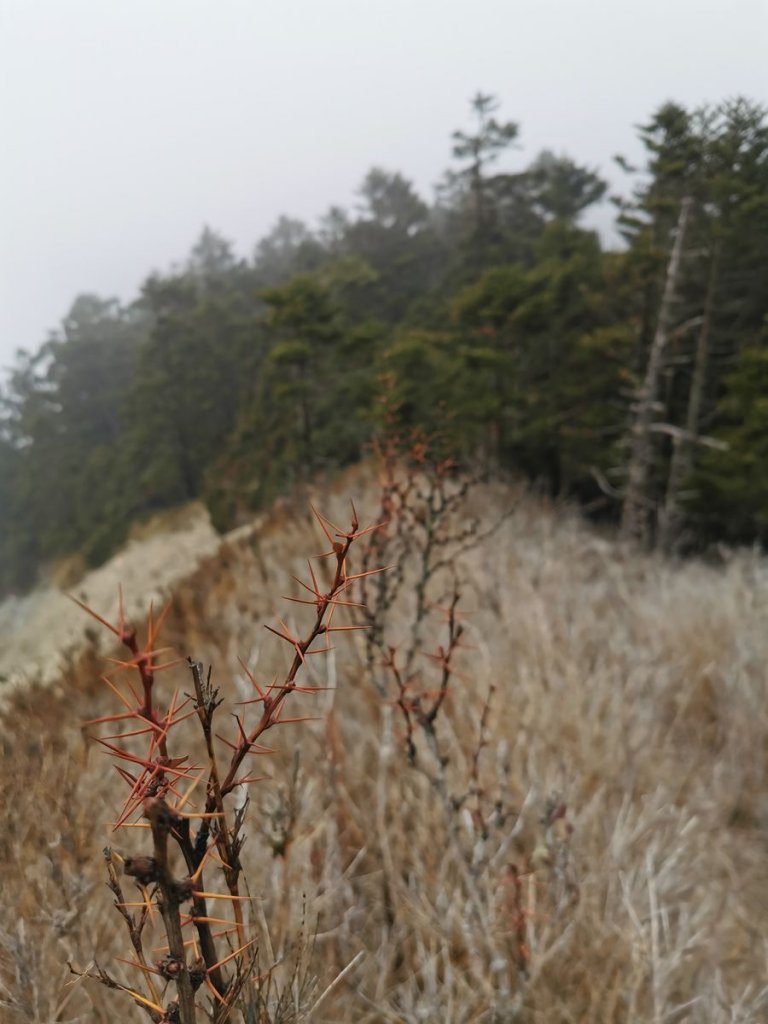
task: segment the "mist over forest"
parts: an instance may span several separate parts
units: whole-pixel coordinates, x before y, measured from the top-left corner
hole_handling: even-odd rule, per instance
[[[205,227],[184,263],[149,277],[129,304],[83,290],[56,330],[35,352],[18,352],[0,396],[0,590],[6,593],[32,587],[46,563],[75,553],[96,566],[122,545],[133,522],[196,499],[204,501],[218,530],[234,527],[282,492],[365,458],[373,435],[386,428],[404,439],[423,434],[461,469],[523,476],[543,492],[579,503],[586,514],[616,524],[626,536],[673,553],[701,552],[717,544],[764,544],[768,527],[768,124],[764,108],[744,97],[692,110],[666,101],[637,129],[645,156],[643,167],[622,166],[624,187],[612,196],[598,171],[563,154],[556,139],[519,172],[509,172],[507,156],[525,129],[510,118],[505,99],[477,93],[446,144],[447,165],[434,199],[418,194],[405,168],[372,167],[352,208],[333,207],[313,226],[285,214],[243,260],[213,226]],[[613,203],[621,247],[609,248],[583,222],[598,203]]]

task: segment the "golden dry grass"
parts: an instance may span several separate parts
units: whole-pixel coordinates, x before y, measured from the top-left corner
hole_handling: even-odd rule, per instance
[[[319,1022],[547,1022],[745,1024],[767,1020],[768,846],[766,667],[768,663],[768,565],[754,554],[737,554],[718,567],[639,556],[586,528],[570,513],[500,486],[476,489],[463,515],[479,513],[488,524],[515,506],[493,536],[457,560],[469,649],[463,651],[438,731],[447,762],[444,793],[405,758],[399,717],[372,685],[360,636],[341,634],[332,656],[312,660],[314,682],[337,687],[295,707],[319,719],[277,731],[280,751],[257,766],[273,778],[253,790],[246,860],[262,968],[282,960],[274,979],[288,994],[273,1020],[294,1020],[290,991],[297,957],[305,1012]],[[108,840],[125,852],[142,848],[139,831],[111,836],[106,826],[122,796],[105,757],[86,742],[80,723],[111,708],[94,652],[84,651],[65,671],[59,686],[17,695],[2,725],[0,1020],[25,1024],[148,1019],[122,996],[88,981],[68,988],[67,958],[85,967],[95,954],[105,966],[130,948],[106,887],[100,850]],[[320,542],[307,514],[284,505],[256,532],[241,531],[175,590],[165,635],[181,653],[211,662],[221,687],[237,700],[247,693],[238,655],[265,677],[285,659],[263,628]],[[342,490],[374,517],[376,496],[364,476],[353,476],[317,500],[332,518],[345,518]],[[449,797],[466,791],[489,683],[495,686],[478,773],[483,795],[454,810]],[[404,642],[412,625],[413,597],[409,586],[387,624],[391,640]],[[424,628],[427,649],[442,641],[438,615]],[[285,856],[279,855],[292,814],[297,821]],[[427,747],[420,740],[419,761],[435,775]],[[324,991],[350,962],[352,968],[323,996]]]

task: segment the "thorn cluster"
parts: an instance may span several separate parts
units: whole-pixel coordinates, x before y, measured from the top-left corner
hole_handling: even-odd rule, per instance
[[[179,664],[179,659],[161,660],[167,649],[156,644],[169,604],[156,619],[150,607],[145,643],[140,646],[137,631],[126,623],[122,591],[115,625],[75,598],[71,599],[116,637],[128,654],[107,659],[114,668],[102,679],[120,705],[120,711],[91,720],[90,725],[119,724],[117,730],[98,737],[126,790],[112,830],[138,828],[150,831],[153,852],[121,856],[111,850],[105,851],[110,888],[130,935],[136,958],[122,961],[141,972],[147,993],[120,984],[99,967],[79,973],[126,992],[156,1024],[196,1024],[200,992],[207,991],[212,1000],[209,1017],[217,1024],[224,1024],[252,973],[255,960],[254,940],[246,939],[242,906],[252,898],[239,892],[244,806],[232,813],[226,798],[263,778],[242,768],[246,757],[271,754],[274,750],[259,741],[269,729],[308,720],[309,715],[286,717],[285,708],[292,694],[316,692],[320,688],[300,685],[298,678],[309,656],[330,651],[331,634],[367,628],[363,625],[334,624],[337,609],[362,607],[347,596],[354,583],[384,570],[377,568],[351,574],[347,563],[354,542],[380,528],[376,525],[362,529],[353,503],[349,530],[342,530],[312,507],[315,518],[330,546],[315,558],[334,560],[332,583],[324,591],[310,561],[308,581],[296,580],[308,597],[287,599],[314,609],[314,620],[304,635],[295,635],[281,618],[266,628],[288,646],[293,656],[285,676],[261,684],[244,662],[240,663],[256,695],[239,703],[233,737],[214,729],[214,717],[223,700],[200,664],[188,658],[195,693],[181,698],[177,688],[165,708],[159,706],[155,689],[158,674]],[[194,764],[187,753],[172,752],[169,740],[183,721],[197,718],[205,744],[207,764]],[[143,928],[161,917],[166,939],[161,958],[149,961],[144,950]],[[139,891],[140,899],[126,902],[115,867],[118,860]],[[205,886],[203,871],[215,860],[221,869],[227,892]],[[234,918],[211,916],[207,901],[226,903]],[[172,850],[181,855],[187,874],[175,875]],[[192,810],[191,798],[202,782],[200,809]],[[176,995],[163,1006],[167,986],[174,985]],[[217,952],[222,939],[229,948],[225,956]]]

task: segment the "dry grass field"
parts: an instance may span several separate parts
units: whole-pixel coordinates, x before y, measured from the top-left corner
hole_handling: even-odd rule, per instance
[[[402,587],[378,619],[384,642],[404,654],[416,639],[410,696],[434,701],[446,628],[444,608],[457,579],[463,643],[452,657],[447,695],[435,720],[435,737],[415,728],[415,763],[410,763],[394,679],[367,651],[363,633],[336,633],[333,652],[310,660],[305,681],[320,688],[317,695],[296,695],[291,714],[317,716],[269,734],[277,753],[253,760],[266,779],[251,788],[244,859],[252,899],[246,912],[259,943],[260,994],[247,1019],[253,1022],[522,1022],[532,1024],[746,1024],[768,1020],[768,562],[747,552],[731,555],[718,565],[675,564],[632,552],[537,498],[496,485],[475,488],[458,509],[463,524],[477,518],[485,539],[435,547],[447,564],[429,580],[425,618],[417,616],[419,551],[406,555]],[[150,1020],[125,994],[70,975],[67,961],[84,970],[95,959],[128,986],[142,986],[138,972],[114,959],[132,957],[128,936],[106,887],[102,848],[108,843],[123,854],[141,850],[146,832],[110,829],[125,788],[83,722],[114,710],[114,696],[101,681],[101,654],[85,641],[51,685],[18,689],[6,699],[0,733],[3,802],[0,811],[0,1019],[6,1024]],[[301,621],[302,605],[281,606],[281,595],[299,593],[290,574],[306,575],[306,560],[324,542],[303,501],[280,506],[257,527],[238,531],[173,588],[163,635],[176,651],[212,664],[215,680],[233,701],[250,693],[238,656],[264,679],[287,663],[283,645],[262,627],[281,613],[289,626]],[[346,521],[349,495],[367,522],[378,517],[377,487],[359,472],[313,498],[331,520]],[[184,665],[159,676],[158,687],[190,689]]]

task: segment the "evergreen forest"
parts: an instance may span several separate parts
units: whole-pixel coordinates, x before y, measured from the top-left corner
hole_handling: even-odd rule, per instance
[[[478,92],[446,148],[450,163],[430,202],[400,172],[375,166],[363,179],[353,209],[333,207],[313,226],[283,215],[245,261],[226,240],[207,227],[183,264],[149,276],[131,304],[83,293],[38,352],[18,351],[0,394],[0,592],[15,592],[33,586],[44,564],[75,552],[97,565],[121,546],[133,522],[198,498],[207,504],[217,529],[229,529],[287,489],[360,460],[385,424],[403,437],[425,435],[461,468],[523,476],[545,492],[580,503],[586,514],[614,522],[626,538],[673,553],[701,552],[716,544],[764,544],[768,538],[768,118],[762,106],[742,97],[693,110],[668,101],[638,127],[645,163],[635,168],[617,156],[625,188],[612,196],[598,171],[548,149],[521,168],[519,125],[506,119],[498,99]],[[584,225],[585,213],[599,202],[613,203],[621,243],[608,248]]]

